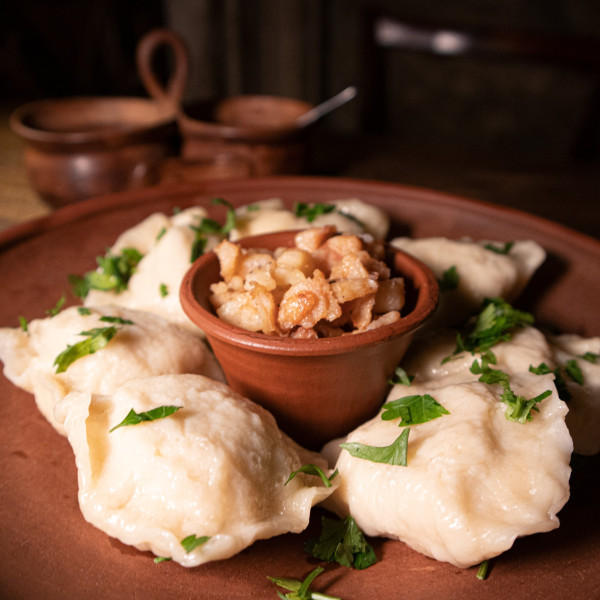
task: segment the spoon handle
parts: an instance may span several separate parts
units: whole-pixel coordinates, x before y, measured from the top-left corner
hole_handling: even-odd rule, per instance
[[[296,122],[298,127],[306,127],[326,114],[334,110],[354,98],[357,94],[357,90],[355,86],[349,86],[334,96],[305,113],[299,117]]]

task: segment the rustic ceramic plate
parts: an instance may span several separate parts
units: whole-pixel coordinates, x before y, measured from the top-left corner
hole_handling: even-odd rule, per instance
[[[20,315],[30,319],[43,316],[69,288],[66,275],[93,269],[95,256],[103,253],[119,233],[151,213],[198,204],[209,206],[211,197],[222,196],[236,205],[279,196],[286,202],[321,202],[355,196],[385,209],[393,219],[394,234],[461,236],[502,240],[535,239],[550,253],[547,261],[531,283],[520,304],[539,318],[568,331],[585,335],[600,335],[600,311],[596,310],[600,289],[600,243],[553,223],[523,213],[433,192],[395,185],[349,180],[310,178],[269,178],[122,193],[71,205],[47,217],[0,233],[0,326],[17,326]],[[153,564],[152,555],[127,547],[86,523],[78,510],[76,471],[69,443],[53,431],[35,407],[32,396],[15,388],[3,376],[0,381],[0,598],[87,599],[277,598],[276,587],[267,580],[267,575],[302,579],[319,563],[304,554],[303,543],[318,533],[320,512],[316,510],[309,530],[299,535],[286,535],[257,543],[231,559],[187,570],[174,563]],[[495,561],[488,580],[478,581],[474,569],[463,570],[426,558],[396,541],[372,540],[380,562],[363,572],[329,564],[313,587],[348,600],[383,598],[437,599],[562,598],[590,599],[598,596],[600,547],[598,458],[574,457],[571,500],[559,515],[562,524],[558,530],[517,540],[513,548]]]

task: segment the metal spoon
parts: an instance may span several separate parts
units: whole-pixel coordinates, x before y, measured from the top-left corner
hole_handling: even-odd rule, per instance
[[[355,86],[349,86],[331,98],[321,103],[299,117],[297,119],[295,124],[299,127],[305,127],[311,124],[325,115],[346,103],[355,97],[357,93],[357,90]]]

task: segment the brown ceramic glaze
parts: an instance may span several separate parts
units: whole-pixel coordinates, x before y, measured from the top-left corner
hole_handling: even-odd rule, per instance
[[[389,378],[403,356],[415,332],[434,311],[438,297],[438,286],[432,271],[414,257],[390,247],[388,261],[395,274],[403,276],[407,290],[407,302],[400,321],[365,332],[321,339],[291,339],[247,331],[224,322],[215,315],[209,300],[210,285],[220,280],[218,256],[212,251],[195,261],[183,281],[180,293],[182,306],[189,318],[203,330],[233,389],[267,408],[275,417],[280,427],[303,446],[318,450],[328,441],[346,434],[376,414],[384,400]],[[275,249],[294,246],[295,231],[261,235],[243,239],[238,243],[245,248]]]
[[[87,198],[115,191],[145,187],[158,181],[158,167],[163,159],[175,151],[174,143],[176,134],[175,115],[181,99],[185,81],[184,60],[179,56],[178,63],[179,67],[166,90],[157,91],[155,99],[128,97],[79,97],[43,100],[29,103],[16,109],[10,117],[10,127],[26,142],[24,160],[31,186],[50,206],[57,207]],[[163,32],[153,32],[141,40],[138,49],[138,66],[141,72],[148,72],[154,50],[164,41]]]
[[[391,215],[392,234],[504,240],[535,239],[549,254],[517,306],[533,312],[537,318],[563,330],[589,336],[600,336],[600,312],[592,309],[600,291],[600,242],[547,220],[518,211],[433,191],[387,183],[335,178],[276,178],[194,184],[123,192],[70,205],[45,217],[0,232],[0,326],[18,327],[18,317],[39,318],[65,293],[72,303],[66,276],[95,268],[95,259],[120,233],[156,211],[171,215],[175,207],[204,206],[209,216],[223,222],[224,208],[210,203],[217,195],[237,206],[279,196],[290,207],[299,201],[327,202],[351,196],[372,203]],[[32,396],[0,376],[3,417],[0,421],[0,598],[59,600],[78,598],[105,600],[200,598],[210,600],[276,599],[276,589],[266,576],[303,578],[320,563],[305,554],[304,543],[319,534],[322,511],[315,509],[308,531],[260,541],[230,559],[188,570],[174,563],[153,564],[152,555],[121,544],[85,522],[77,504],[77,474],[72,451],[66,439],[56,433],[37,410]],[[310,588],[348,600],[407,597],[413,600],[499,600],[529,598],[584,600],[599,597],[600,521],[597,517],[600,500],[599,457],[574,457],[570,499],[560,514],[560,529],[519,539],[510,550],[494,561],[488,580],[478,581],[475,569],[461,569],[425,557],[398,541],[369,538],[380,562],[362,572],[329,564]]]

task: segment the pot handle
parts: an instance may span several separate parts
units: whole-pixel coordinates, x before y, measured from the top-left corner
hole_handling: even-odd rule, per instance
[[[189,52],[184,40],[175,32],[165,29],[154,29],[143,36],[136,48],[136,61],[139,74],[146,89],[150,96],[160,102],[165,102],[180,107],[187,81],[189,66]],[[174,55],[175,65],[174,71],[165,88],[159,81],[154,71],[152,63],[155,52],[161,45],[166,45],[172,49]]]

